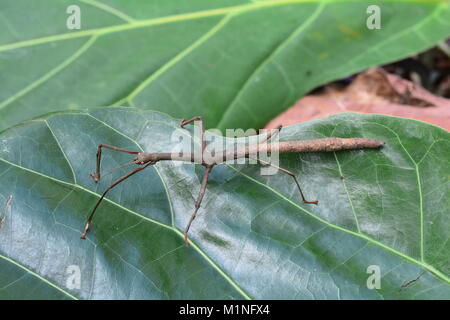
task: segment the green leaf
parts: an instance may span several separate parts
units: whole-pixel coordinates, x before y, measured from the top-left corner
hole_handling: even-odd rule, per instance
[[[260,176],[260,165],[218,165],[213,169],[202,206],[190,232],[191,247],[185,248],[182,232],[193,210],[203,168],[189,163],[162,161],[115,187],[98,209],[87,240],[79,239],[86,217],[108,184],[129,169],[107,175],[96,185],[88,175],[94,171],[97,145],[103,143],[137,151],[170,152],[180,141],[172,134],[179,126],[177,121],[164,114],[131,108],[107,108],[81,112],[52,114],[11,128],[0,134],[0,204],[12,196],[0,234],[0,298],[161,299],[219,299],[424,299],[433,298],[450,299],[450,187],[450,137],[447,131],[418,121],[378,115],[343,114],[286,128],[280,132],[280,140],[317,138],[333,136],[377,138],[387,143],[381,150],[357,150],[332,153],[280,154],[280,165],[298,175],[307,198],[320,200],[318,206],[302,204],[292,179],[281,172],[270,176]],[[104,150],[103,170],[131,160],[132,155]],[[381,273],[381,289],[370,289],[366,286],[374,265]],[[81,270],[80,289],[74,288],[71,279],[73,265]],[[180,130],[185,138],[193,134],[193,126]]]
[[[272,1],[218,0],[164,1],[81,0],[75,3],[81,8],[81,30],[68,30],[66,26],[66,8],[75,2],[71,0],[42,0],[38,1],[2,0],[0,4],[0,75],[0,130],[46,112],[92,106],[120,105],[159,110],[177,117],[203,116],[209,127],[230,128],[259,128],[291,105],[306,92],[317,86],[366,68],[400,59],[425,49],[450,35],[450,9],[447,1],[417,0],[403,0],[376,2],[381,10],[381,30],[369,30],[366,25],[368,17],[367,9],[374,1],[320,1],[288,0]],[[31,13],[35,18],[24,21],[23,16]]]

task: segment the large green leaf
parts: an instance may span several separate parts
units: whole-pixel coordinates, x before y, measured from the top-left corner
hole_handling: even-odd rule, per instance
[[[281,173],[270,176],[259,176],[260,165],[218,165],[213,169],[203,204],[191,230],[192,247],[185,248],[181,231],[192,213],[203,167],[177,162],[160,162],[117,186],[99,208],[87,241],[79,238],[87,215],[107,185],[122,173],[106,175],[97,186],[87,174],[94,171],[97,144],[104,143],[130,149],[156,152],[169,151],[179,143],[172,135],[179,123],[165,114],[129,108],[106,108],[83,112],[54,114],[13,127],[0,134],[0,204],[12,197],[0,235],[0,298],[228,298],[347,299],[450,298],[450,187],[450,134],[444,130],[418,121],[378,115],[344,114],[285,128],[281,132],[281,140],[303,139],[334,136],[378,138],[387,143],[381,150],[359,150],[331,153],[281,154],[280,165],[298,174],[307,197],[320,200],[319,206],[302,205],[292,179]],[[105,170],[130,160],[130,155],[105,150],[103,163]],[[68,268],[74,264],[81,270],[81,286],[80,290],[67,288]],[[366,285],[371,265],[379,266],[381,273],[381,289],[369,289]],[[189,127],[181,133],[189,138],[194,128]]]
[[[204,116],[209,127],[232,128],[261,127],[312,88],[371,66],[399,59],[429,47],[450,34],[450,11],[448,1],[406,0],[375,2],[381,9],[381,30],[370,30],[366,27],[367,9],[375,1],[324,1],[290,0],[271,1],[229,0],[193,0],[189,1],[143,0],[126,1],[120,0],[42,0],[36,1],[14,0],[1,0],[0,6],[0,129],[47,112],[91,106],[126,105],[156,109],[177,117]],[[66,8],[75,3],[81,8],[81,30],[67,30],[66,25]]]

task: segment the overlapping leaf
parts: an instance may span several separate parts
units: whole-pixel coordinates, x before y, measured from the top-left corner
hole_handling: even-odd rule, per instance
[[[0,298],[163,299],[173,298],[288,299],[375,299],[450,298],[450,184],[450,140],[448,131],[417,121],[377,115],[345,114],[286,128],[281,131],[281,140],[316,138],[332,136],[349,137],[360,136],[381,139],[387,143],[381,150],[359,150],[333,153],[289,154],[280,156],[280,166],[297,173],[307,197],[320,200],[318,207],[301,204],[292,178],[281,173],[261,177],[259,165],[218,165],[212,172],[203,204],[191,230],[192,247],[185,248],[181,232],[192,212],[203,168],[178,162],[161,162],[117,186],[100,207],[87,241],[79,239],[87,215],[106,185],[122,173],[107,174],[97,186],[88,175],[94,170],[97,143],[105,143],[129,149],[157,152],[169,151],[180,141],[173,136],[179,122],[159,112],[144,112],[131,108],[107,108],[81,112],[53,114],[12,128],[0,134],[0,203],[13,196],[0,233]],[[131,155],[104,151],[104,170],[128,161]],[[366,284],[377,269],[381,276],[380,289],[371,289]],[[194,131],[192,126],[180,132],[187,137]],[[78,273],[80,277],[79,288],[75,277]]]

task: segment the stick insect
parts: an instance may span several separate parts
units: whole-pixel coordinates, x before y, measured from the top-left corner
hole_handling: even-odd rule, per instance
[[[89,215],[83,232],[80,238],[85,239],[88,231],[91,225],[94,214],[102,201],[109,191],[123,181],[135,174],[160,161],[180,161],[189,162],[202,165],[205,169],[200,186],[200,190],[196,200],[193,212],[184,231],[185,246],[189,246],[188,233],[192,223],[195,218],[200,207],[205,193],[209,176],[215,165],[223,163],[232,159],[236,159],[244,157],[254,160],[262,164],[271,166],[284,173],[292,177],[299,192],[301,198],[304,203],[318,205],[318,200],[310,201],[306,199],[295,174],[290,171],[275,165],[258,157],[260,153],[269,154],[275,150],[280,153],[305,152],[330,152],[343,150],[362,149],[374,149],[379,148],[385,144],[383,141],[366,138],[338,138],[334,137],[306,140],[285,141],[279,142],[269,142],[273,135],[273,131],[270,131],[262,140],[255,144],[241,146],[224,150],[218,155],[212,156],[206,149],[206,145],[204,125],[202,117],[195,117],[189,120],[183,119],[180,122],[180,128],[198,120],[201,138],[201,152],[200,156],[195,153],[151,153],[134,151],[99,143],[96,158],[96,171],[90,175],[97,183],[100,179],[101,161],[102,149],[105,148],[125,153],[136,155],[133,160],[118,167],[122,167],[128,165],[137,165],[138,167],[116,180],[106,188]],[[274,131],[279,132],[281,127]]]

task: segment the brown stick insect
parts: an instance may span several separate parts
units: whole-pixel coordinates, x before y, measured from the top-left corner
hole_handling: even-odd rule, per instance
[[[95,212],[101,202],[109,191],[114,187],[126,179],[138,172],[160,161],[181,161],[199,164],[205,167],[199,193],[195,204],[194,211],[184,231],[185,244],[189,247],[188,234],[190,227],[198,212],[206,190],[209,175],[215,165],[234,159],[243,158],[247,158],[252,159],[263,164],[271,166],[292,177],[299,191],[302,201],[307,204],[318,204],[318,200],[310,201],[306,200],[301,188],[298,180],[293,172],[276,166],[270,162],[263,160],[258,157],[259,154],[270,154],[272,151],[281,153],[304,152],[330,152],[343,150],[364,149],[376,149],[386,144],[382,141],[366,138],[338,138],[334,137],[306,140],[301,140],[276,142],[268,142],[273,136],[273,131],[267,133],[263,140],[255,144],[239,146],[235,148],[226,149],[220,153],[213,156],[206,150],[206,144],[204,126],[202,117],[195,117],[189,120],[182,119],[179,126],[183,127],[195,121],[199,121],[199,126],[201,138],[201,153],[151,153],[132,151],[113,146],[102,144],[98,145],[96,160],[96,172],[91,175],[95,182],[100,181],[101,156],[103,148],[136,155],[135,159],[119,167],[133,164],[139,166],[133,170],[116,180],[108,186],[98,201],[89,215],[83,232],[80,238],[85,239],[93,218]],[[280,127],[274,132],[279,132]]]

